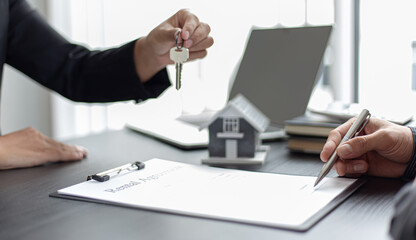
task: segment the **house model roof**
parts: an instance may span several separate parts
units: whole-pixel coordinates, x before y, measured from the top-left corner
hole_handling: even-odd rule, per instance
[[[256,130],[260,132],[264,132],[268,126],[271,121],[255,106],[246,98],[243,95],[239,94],[233,98],[223,109],[218,112],[206,123],[201,126],[199,130],[206,128],[212,123],[219,117],[242,117],[252,125]]]

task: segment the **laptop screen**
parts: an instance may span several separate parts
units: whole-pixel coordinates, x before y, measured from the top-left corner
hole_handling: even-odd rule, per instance
[[[239,93],[241,93],[263,112],[271,121],[273,125],[284,126],[284,121],[305,113],[316,80],[319,76],[320,68],[332,27],[330,26],[320,26],[318,27],[284,28],[268,29],[256,29],[252,31],[247,43],[245,52],[240,64],[230,92],[229,100]]]

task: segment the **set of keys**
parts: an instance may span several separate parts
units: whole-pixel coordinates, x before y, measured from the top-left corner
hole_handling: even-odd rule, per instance
[[[170,51],[170,59],[175,62],[176,74],[176,88],[178,91],[181,87],[181,75],[183,63],[187,61],[189,58],[189,49],[183,47],[183,39],[182,42],[182,46],[179,45],[179,38],[181,31],[179,31],[176,37],[176,47],[171,48]]]

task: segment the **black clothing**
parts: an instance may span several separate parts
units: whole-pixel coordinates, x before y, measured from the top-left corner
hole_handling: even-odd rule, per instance
[[[104,102],[130,100],[140,101],[160,95],[170,84],[166,69],[162,70],[146,83],[142,84],[136,73],[134,63],[134,41],[120,47],[104,51],[90,51],[84,47],[75,44],[71,44],[49,26],[36,11],[31,8],[24,0],[0,0],[0,84],[2,73],[3,64],[6,63],[14,67],[46,87],[51,89],[72,100],[86,102]]]
[[[403,180],[408,181],[413,181],[414,178],[415,180],[416,174],[416,127],[414,127],[410,126],[409,128],[411,129],[413,136],[413,152],[406,168],[402,177]]]
[[[416,186],[409,184],[402,188],[396,197],[395,204],[395,208],[394,215],[391,221],[390,233],[394,239],[399,240],[416,240]],[[414,144],[413,149],[412,155],[410,159],[403,175],[402,179],[406,181],[414,181],[416,174],[416,127],[410,127],[413,135]]]
[[[411,184],[406,185],[408,186],[403,187],[397,195],[395,203],[395,211],[391,223],[390,233],[395,240],[416,240],[416,186],[412,186]]]

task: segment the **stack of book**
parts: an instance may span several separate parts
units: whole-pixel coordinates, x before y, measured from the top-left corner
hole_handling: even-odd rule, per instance
[[[288,142],[288,146],[289,150],[296,152],[300,152],[318,154],[320,153],[325,143],[330,131],[334,129],[344,122],[327,116],[310,113],[305,113],[307,114],[285,121],[285,129],[286,133],[289,137]]]

